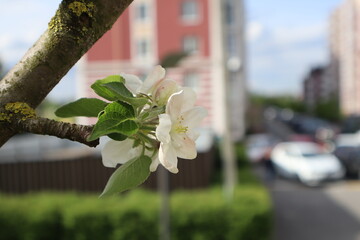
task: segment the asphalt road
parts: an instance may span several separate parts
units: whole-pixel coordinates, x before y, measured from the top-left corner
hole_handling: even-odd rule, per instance
[[[291,181],[283,179],[277,179],[272,182],[266,182],[273,201],[275,211],[274,218],[275,227],[273,240],[360,240],[360,181],[356,180],[348,181],[341,181],[333,183],[329,183],[321,187],[313,188],[305,187],[295,181]],[[256,172],[264,179],[263,169],[257,167]]]

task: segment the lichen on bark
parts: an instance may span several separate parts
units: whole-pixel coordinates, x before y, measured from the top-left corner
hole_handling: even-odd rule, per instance
[[[91,17],[92,17],[93,13],[93,12],[95,9],[95,5],[91,2],[89,3],[81,1],[74,1],[68,5],[68,8],[75,14],[76,14],[79,18],[81,14],[85,13]]]
[[[30,107],[27,103],[21,102],[17,102],[13,103],[7,103],[5,106],[5,110],[10,117],[17,115],[18,118],[22,120],[29,119],[27,118],[32,118],[36,117],[36,114],[34,109]]]

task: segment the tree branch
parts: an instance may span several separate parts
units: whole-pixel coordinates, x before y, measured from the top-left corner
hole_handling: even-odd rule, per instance
[[[93,126],[74,124],[38,117],[33,118],[27,118],[23,119],[19,118],[13,119],[9,122],[3,123],[4,127],[7,127],[16,131],[26,132],[35,134],[55,136],[59,138],[66,139],[82,143],[90,147],[96,147],[99,143],[99,139],[89,142],[86,139],[91,133]]]
[[[63,0],[60,5],[55,15],[48,24],[48,28],[34,45],[28,51],[22,59],[0,82],[0,108],[4,107],[6,103],[15,102],[22,102],[27,103],[33,108],[37,107],[58,82],[92,45],[107,31],[108,31],[120,15],[129,5],[134,0]],[[9,129],[0,125],[0,147],[12,136],[17,132],[17,129]]]

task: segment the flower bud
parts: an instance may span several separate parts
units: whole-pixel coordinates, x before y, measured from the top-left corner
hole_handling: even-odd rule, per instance
[[[174,81],[172,80],[166,79],[162,79],[156,83],[152,91],[152,95],[153,99],[158,106],[165,106],[170,96],[174,93],[179,91],[180,89],[179,85]]]

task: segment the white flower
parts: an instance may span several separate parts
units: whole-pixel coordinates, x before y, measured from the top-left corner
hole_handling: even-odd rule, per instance
[[[206,108],[200,107],[194,107],[196,96],[195,92],[189,88],[184,88],[180,91],[171,95],[166,106],[166,113],[159,115],[159,124],[156,130],[156,138],[160,141],[159,158],[159,162],[172,173],[177,173],[178,171],[177,165],[178,157],[186,159],[192,159],[196,158],[197,154],[195,143],[195,141],[198,135],[194,130],[200,123],[207,114]]]
[[[118,164],[123,164],[132,159],[135,157],[140,156],[142,149],[142,147],[140,146],[133,148],[134,142],[135,141],[131,139],[127,139],[123,141],[121,141],[109,140],[105,145],[101,151],[103,164],[106,167],[111,167],[115,168]]]
[[[121,141],[109,140],[105,145],[101,151],[103,165],[106,167],[110,167],[115,168],[119,164],[123,164],[132,159],[136,157],[140,157],[142,150],[142,146],[133,147],[134,143],[134,140],[128,138],[127,140]],[[150,166],[150,171],[155,171],[159,161],[157,154],[152,157],[152,162]],[[145,155],[149,156],[153,155],[151,151],[146,150]]]
[[[166,104],[170,95],[180,90],[179,85],[174,81],[169,79],[165,79],[165,69],[158,64],[153,70],[147,77],[143,83],[136,75],[126,74],[122,73],[121,75],[125,80],[125,86],[134,94],[140,93],[149,94],[152,96],[153,100],[157,105],[162,106]]]

